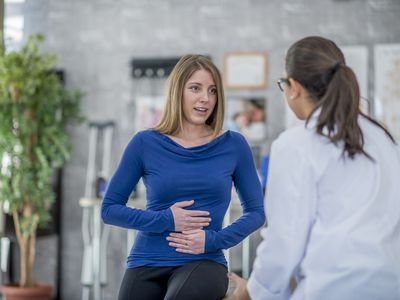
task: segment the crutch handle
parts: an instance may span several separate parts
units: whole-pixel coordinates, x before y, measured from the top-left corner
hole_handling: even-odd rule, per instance
[[[102,129],[106,127],[113,127],[115,126],[115,122],[113,121],[107,121],[103,122],[97,121],[92,121],[88,123],[88,126],[91,127],[99,127],[97,128]]]

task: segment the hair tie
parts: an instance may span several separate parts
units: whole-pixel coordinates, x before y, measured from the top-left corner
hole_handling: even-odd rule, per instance
[[[339,68],[341,65],[345,65],[341,62],[339,61],[338,60],[332,68],[332,73],[336,73],[336,72]]]

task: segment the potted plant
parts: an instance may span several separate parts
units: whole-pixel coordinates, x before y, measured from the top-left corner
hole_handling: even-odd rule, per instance
[[[68,125],[82,121],[79,105],[82,94],[77,91],[70,92],[64,88],[54,69],[57,60],[55,55],[41,52],[38,47],[44,39],[43,35],[31,35],[24,46],[18,51],[8,53],[3,51],[0,55],[0,199],[9,214],[12,215],[19,248],[20,278],[17,291],[25,289],[29,291],[42,286],[34,283],[33,272],[35,257],[36,235],[38,227],[46,225],[50,218],[49,210],[55,197],[51,183],[54,170],[61,167],[70,154],[71,147],[68,131]],[[7,299],[15,299],[7,295],[10,291],[15,292],[9,285],[2,289]],[[51,292],[50,287],[44,287],[48,295],[45,299],[49,299]]]

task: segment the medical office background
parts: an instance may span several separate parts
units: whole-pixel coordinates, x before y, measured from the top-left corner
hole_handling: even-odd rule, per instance
[[[363,109],[386,124],[398,139],[400,134],[400,0],[204,0],[200,1],[176,0],[5,0],[5,26],[8,49],[17,49],[30,33],[45,33],[46,39],[43,49],[59,54],[58,67],[63,70],[67,87],[84,91],[82,110],[88,121],[110,121],[115,123],[111,144],[110,170],[114,169],[127,142],[140,127],[153,122],[162,108],[165,74],[156,68],[146,73],[146,67],[138,72],[133,63],[145,59],[158,60],[178,58],[185,53],[197,53],[209,56],[223,72],[226,89],[227,111],[226,128],[242,131],[252,146],[256,164],[261,168],[262,158],[268,154],[271,143],[283,130],[298,123],[287,108],[282,95],[274,82],[282,76],[285,50],[296,40],[308,35],[320,35],[333,39],[342,47],[348,62],[355,70],[360,82]],[[36,279],[52,283],[56,288],[55,299],[81,299],[82,290],[81,275],[83,261],[82,218],[83,210],[79,201],[84,196],[89,144],[89,127],[85,124],[71,130],[74,147],[72,156],[63,169],[60,211],[60,231],[38,238],[37,264],[39,268]],[[107,244],[107,281],[103,288],[104,299],[115,299],[123,274],[127,252],[127,235],[125,230],[111,227]],[[232,249],[231,269],[242,271],[241,246]],[[254,259],[259,237],[257,232],[250,239],[250,259]],[[254,120],[240,118],[255,111]]]

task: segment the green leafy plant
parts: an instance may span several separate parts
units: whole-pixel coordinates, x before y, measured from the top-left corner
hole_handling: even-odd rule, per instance
[[[64,88],[54,70],[57,60],[55,54],[41,53],[39,47],[44,39],[43,35],[38,34],[30,36],[21,50],[8,53],[1,53],[0,58],[0,200],[4,205],[13,219],[20,252],[20,286],[29,287],[34,284],[32,274],[36,250],[36,235],[38,226],[45,226],[50,218],[49,210],[55,197],[52,187],[52,178],[54,170],[61,167],[70,154],[71,146],[68,131],[68,125],[82,121],[79,105],[82,94],[78,91],[69,91]]]

